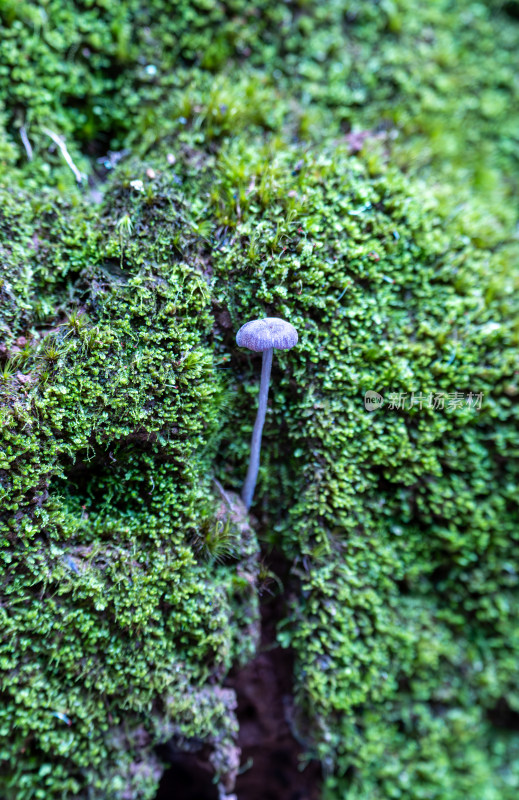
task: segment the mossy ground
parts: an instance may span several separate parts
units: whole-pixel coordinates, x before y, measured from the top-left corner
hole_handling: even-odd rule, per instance
[[[255,511],[265,548],[276,545],[291,562],[295,585],[278,640],[296,653],[297,735],[324,764],[326,797],[513,800],[519,787],[519,737],[496,723],[496,707],[519,713],[517,672],[518,302],[516,186],[517,160],[516,21],[496,4],[396,3],[179,4],[81,3],[3,3],[2,141],[0,322],[2,333],[2,588],[0,786],[6,798],[153,798],[160,770],[152,745],[169,738],[210,743],[222,781],[231,770],[236,723],[230,695],[220,688],[231,665],[250,659],[257,642],[256,540],[249,528],[226,520],[215,482],[237,490],[245,473],[259,363],[235,347],[234,332],[247,318],[270,315],[287,317],[301,333],[297,350],[276,355]],[[362,398],[368,389],[397,393],[484,393],[481,408],[365,412]],[[70,153],[85,173],[100,151],[128,148],[96,203],[49,144],[44,128],[66,135]],[[23,125],[34,146],[30,163],[18,135]]]

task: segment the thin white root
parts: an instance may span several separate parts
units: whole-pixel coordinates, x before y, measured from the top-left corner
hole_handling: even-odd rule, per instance
[[[87,178],[75,165],[67,149],[64,138],[47,128],[42,128],[43,132],[53,140],[59,148],[66,162],[74,174],[78,183],[82,183],[84,178]]]
[[[26,151],[28,160],[31,161],[33,157],[33,150],[26,131],[25,126],[21,126],[20,131],[20,137],[23,145]]]

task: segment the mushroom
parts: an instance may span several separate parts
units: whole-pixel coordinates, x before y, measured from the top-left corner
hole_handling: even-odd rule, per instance
[[[242,499],[247,509],[251,506],[259,468],[260,453],[262,433],[266,412],[273,353],[273,348],[285,350],[291,349],[297,344],[298,336],[296,329],[288,322],[282,319],[268,317],[263,319],[250,321],[241,327],[236,336],[237,345],[245,347],[253,351],[263,353],[258,409],[252,436],[250,459],[248,470],[241,494]]]

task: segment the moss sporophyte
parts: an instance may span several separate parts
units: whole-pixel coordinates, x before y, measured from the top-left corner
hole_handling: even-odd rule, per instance
[[[254,351],[263,353],[258,408],[251,441],[251,450],[248,471],[242,490],[241,497],[247,509],[251,506],[258,474],[262,434],[266,412],[273,353],[274,349],[289,350],[297,344],[298,336],[296,329],[288,322],[279,318],[268,318],[253,320],[243,325],[239,330],[236,337],[237,344]]]

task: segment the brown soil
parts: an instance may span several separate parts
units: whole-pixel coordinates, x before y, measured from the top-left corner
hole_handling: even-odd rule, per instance
[[[261,653],[235,676],[232,683],[238,698],[238,717],[240,724],[238,743],[242,751],[242,773],[238,776],[235,790],[238,800],[318,800],[321,775],[319,764],[311,761],[303,771],[299,770],[302,748],[291,731],[292,703],[291,689],[292,679],[292,658],[289,652],[276,648]]]
[[[238,701],[237,715],[240,725],[238,744],[242,751],[241,762],[241,772],[238,776],[235,790],[238,800],[316,800],[320,797],[321,769],[318,761],[310,761],[304,770],[300,770],[304,747],[294,736],[296,732],[293,722],[293,672],[294,660],[292,652],[276,645],[276,627],[279,620],[284,614],[285,596],[289,583],[288,565],[280,558],[269,558],[269,565],[283,581],[285,594],[274,597],[264,596],[261,608],[262,616],[261,644],[257,656],[231,677],[228,685],[235,690]]]
[[[238,741],[241,752],[241,766],[234,790],[237,800],[320,800],[321,770],[318,761],[310,761],[304,770],[300,769],[304,748],[298,740],[293,721],[293,653],[276,645],[275,628],[284,611],[285,595],[274,597],[267,594],[263,597],[261,641],[257,656],[242,668],[233,672],[225,685],[236,693],[238,703],[237,714],[240,727]],[[177,753],[171,760],[173,766],[164,773],[156,800],[212,800],[218,796],[212,783],[209,762],[201,764],[200,755],[195,758]],[[289,582],[287,564],[280,559],[270,559],[269,566],[281,577],[286,592]]]

